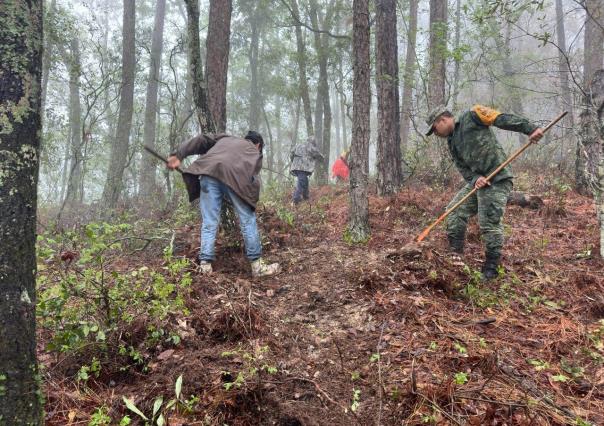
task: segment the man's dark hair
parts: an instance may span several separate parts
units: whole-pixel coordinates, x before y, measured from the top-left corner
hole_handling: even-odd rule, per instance
[[[443,113],[438,116],[440,117],[454,117],[452,113],[449,111],[444,111]]]
[[[251,130],[250,129],[245,137],[245,139],[249,140],[255,145],[260,145],[260,152],[262,152],[264,144],[263,138],[262,137],[258,132]]]

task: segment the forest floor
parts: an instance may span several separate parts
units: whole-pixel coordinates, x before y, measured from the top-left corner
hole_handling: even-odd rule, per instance
[[[604,424],[604,264],[599,257],[598,228],[592,200],[567,191],[542,194],[545,204],[539,211],[509,205],[506,215],[505,269],[494,282],[482,283],[478,277],[483,251],[475,219],[468,229],[465,266],[447,255],[444,227],[437,227],[419,252],[402,249],[446,206],[450,194],[425,189],[407,188],[390,198],[370,197],[371,238],[366,244],[350,245],[344,237],[348,206],[347,187],[312,188],[312,200],[293,211],[286,200],[259,208],[259,221],[265,242],[265,259],[280,262],[284,271],[276,277],[253,279],[240,247],[221,234],[217,248],[218,259],[210,276],[192,275],[192,282],[184,302],[189,313],[167,317],[180,338],[171,345],[138,343],[145,362],[144,369],[100,375],[84,384],[75,380],[68,356],[46,352],[43,345],[48,336],[41,331],[40,357],[44,366],[48,425],[104,424],[101,416],[91,417],[102,406],[106,424],[118,424],[127,413],[135,424],[143,424],[137,415],[125,408],[124,395],[150,418],[157,397],[174,398],[176,379],[182,375],[182,394],[172,408],[159,407],[169,425],[391,425],[398,424],[487,425]],[[161,271],[165,262],[152,246],[134,256],[115,260],[115,267],[126,271],[144,266]],[[194,259],[198,249],[199,224],[192,223],[177,230],[174,254]],[[146,324],[143,316],[132,322],[145,330]]]

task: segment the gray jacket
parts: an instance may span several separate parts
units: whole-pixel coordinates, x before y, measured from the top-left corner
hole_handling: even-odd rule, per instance
[[[290,168],[290,172],[301,171],[312,173],[315,167],[315,162],[318,160],[324,160],[324,156],[322,154],[317,148],[314,138],[309,138],[307,142],[296,146],[290,155],[291,164]]]

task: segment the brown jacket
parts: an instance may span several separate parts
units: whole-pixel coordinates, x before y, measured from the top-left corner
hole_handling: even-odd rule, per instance
[[[186,157],[192,155],[200,155],[190,166],[183,171],[183,176],[191,202],[200,197],[200,189],[199,176],[206,175],[213,177],[228,186],[242,199],[255,209],[259,198],[261,183],[259,174],[262,167],[262,156],[250,140],[224,134],[216,135],[202,134],[192,138],[178,147],[172,155],[176,155],[181,161]]]

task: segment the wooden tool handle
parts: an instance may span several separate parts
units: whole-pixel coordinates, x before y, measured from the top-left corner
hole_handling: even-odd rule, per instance
[[[446,218],[449,214],[455,210],[477,191],[475,187],[452,207],[446,211],[433,223],[422,231],[420,235],[416,239],[417,243],[423,241],[432,230],[436,226]],[[514,153],[491,173],[486,178],[488,182],[495,176],[530,146],[534,143],[529,141]],[[547,125],[543,130],[544,133],[550,129],[568,113],[564,111]]]
[[[167,159],[160,154],[158,153],[154,150],[146,145],[143,145],[143,147],[148,153],[165,163],[168,164],[168,163]],[[182,174],[183,172],[181,168],[179,167],[174,170],[176,170]]]

